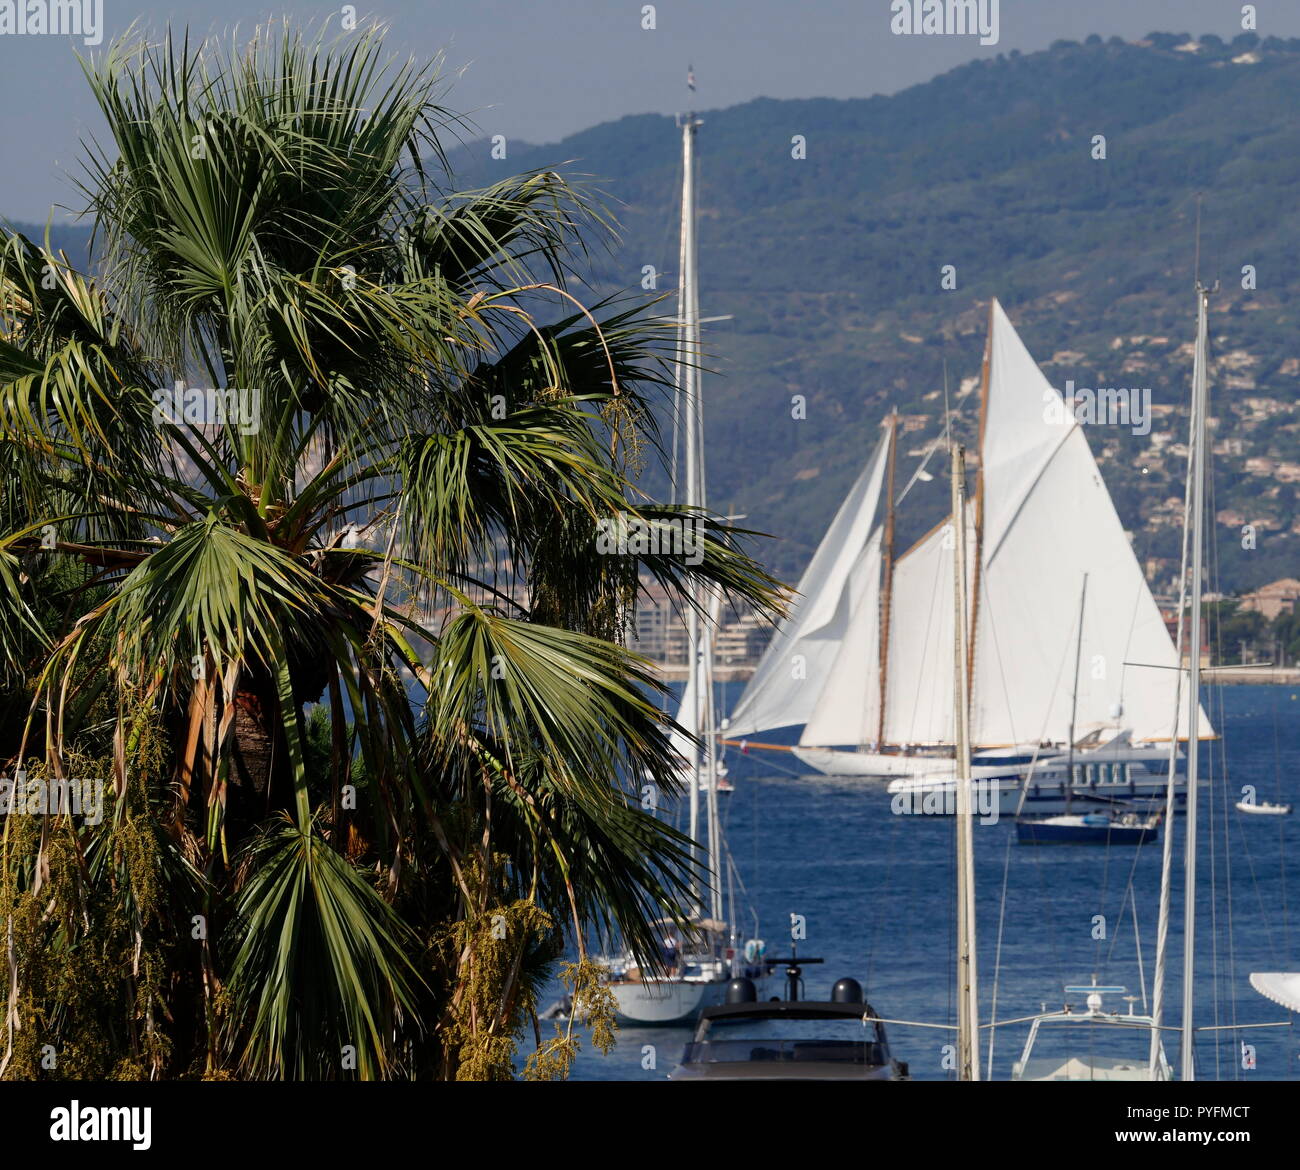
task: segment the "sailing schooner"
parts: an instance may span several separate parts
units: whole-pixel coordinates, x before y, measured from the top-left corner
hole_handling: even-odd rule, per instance
[[[1006,788],[1002,811],[1013,811],[1030,765],[1039,788],[1030,804],[1044,812],[1064,804],[1065,786],[1106,779],[1108,796],[1161,802],[1177,661],[1171,640],[1077,419],[1034,361],[998,301],[992,301],[983,369],[978,485],[965,513],[966,539],[973,552],[970,576],[973,776]],[[954,529],[951,516],[895,559],[892,548],[895,426],[890,425],[840,509],[801,581],[799,603],[775,636],[725,728],[730,743],[775,727],[804,725],[795,754],[804,764],[828,774],[897,778],[890,791],[951,787],[953,734],[951,676],[943,665],[954,631],[950,559]],[[1074,594],[1084,571],[1095,580],[1079,632],[1060,599]],[[1083,669],[1074,694],[1060,681],[1077,635]],[[1185,739],[1189,713],[1183,707],[1174,735]],[[1072,744],[1079,775],[1063,764]],[[1214,734],[1202,711],[1202,735]]]

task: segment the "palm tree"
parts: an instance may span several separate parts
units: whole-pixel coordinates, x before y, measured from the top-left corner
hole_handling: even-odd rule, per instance
[[[526,173],[471,192],[452,189],[441,139],[460,125],[438,102],[437,68],[389,60],[374,30],[329,45],[273,26],[243,48],[124,40],[85,70],[112,141],[89,150],[83,187],[97,235],[93,275],[12,230],[0,242],[0,666],[3,683],[0,759],[34,777],[106,777],[110,811],[97,826],[70,816],[4,818],[0,878],[9,996],[0,1047],[0,1076],[509,1077],[540,981],[568,944],[579,952],[567,976],[607,1036],[585,939],[616,930],[650,954],[654,919],[684,916],[692,858],[687,841],[637,804],[628,778],[647,776],[668,795],[678,783],[646,663],[620,644],[645,575],[690,605],[704,584],[772,613],[778,587],[738,546],[743,533],[709,520],[702,563],[665,553],[599,555],[598,525],[621,516],[656,525],[704,518],[651,500],[636,485],[645,456],[658,452],[653,398],[672,384],[670,339],[641,302],[584,304],[573,293],[585,243],[610,227],[592,195],[551,172]],[[563,1073],[574,1049],[569,1035],[542,1048],[537,1073]]]

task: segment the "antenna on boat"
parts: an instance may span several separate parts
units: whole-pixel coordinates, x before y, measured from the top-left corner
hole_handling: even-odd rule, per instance
[[[945,444],[951,449],[951,416],[949,394],[948,364],[945,356],[943,363],[944,420],[945,434]]]
[[[803,957],[797,955],[797,946],[792,940],[791,953],[789,957],[766,957],[764,961],[769,968],[782,964],[786,964],[786,1001],[795,1002],[799,1000],[803,982],[802,967],[809,964],[822,964],[824,959],[816,957]]]
[[[1201,215],[1202,193],[1198,191],[1196,195],[1195,249],[1194,270],[1194,279],[1196,286],[1200,288],[1200,277],[1199,272],[1201,244]]]

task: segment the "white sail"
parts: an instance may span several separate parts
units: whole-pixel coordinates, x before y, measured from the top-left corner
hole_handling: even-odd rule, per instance
[[[689,670],[675,718],[676,727],[669,731],[669,741],[679,757],[677,767],[682,776],[683,783],[689,783],[693,777],[698,750],[690,737],[701,739],[716,722],[716,712],[708,712],[697,699],[697,676],[701,674],[711,675],[711,671]],[[708,612],[705,635],[711,653],[712,635],[719,625],[723,600],[721,592],[713,591],[709,597]]]
[[[988,383],[981,446],[983,536],[977,546],[973,530],[975,502],[968,517],[968,548],[980,550],[980,579],[969,591],[975,611],[973,742],[983,748],[1067,741],[1073,724],[1076,740],[1099,728],[1127,731],[1135,742],[1167,740],[1172,730],[1178,657],[1080,426],[1031,356],[996,300],[991,308]],[[832,525],[800,583],[801,599],[765,654],[732,719],[730,735],[804,723],[801,746],[821,746],[874,743],[879,717],[879,556],[869,565],[866,544],[879,501],[887,441],[881,443]],[[953,740],[950,660],[953,634],[951,539],[941,526],[897,560],[894,573],[883,744],[949,746]],[[1074,674],[1083,574],[1089,577],[1077,679]],[[1186,736],[1189,702],[1183,694],[1177,735]],[[1214,735],[1202,710],[1202,735]]]
[[[882,547],[882,529],[876,527],[850,574],[847,591],[850,617],[848,627],[826,675],[818,700],[801,736],[801,745],[866,744],[876,738],[880,704],[879,671],[873,667],[879,660]]]
[[[887,681],[887,700],[884,742],[901,745],[945,745],[953,743],[953,713],[954,565],[955,536],[950,521],[943,522],[897,560],[892,592],[893,600]],[[967,526],[967,548],[974,550],[974,518],[968,507]]]
[[[879,503],[889,439],[884,435],[840,509],[801,579],[789,614],[776,632],[729,720],[726,734],[737,738],[757,731],[807,723],[813,713],[850,624],[851,612],[850,579],[870,536]]]
[[[1089,448],[1084,431],[1037,366],[997,301],[992,306],[989,382],[982,446],[984,517],[977,622],[974,737],[983,746],[1043,740],[1065,742],[1073,721],[1077,737],[1097,728],[1124,726],[1136,742],[1169,738],[1178,669],[1177,654]],[[1078,680],[1072,679],[1078,600],[1085,572],[1089,576]],[[1179,716],[1180,735],[1187,732],[1186,694]]]
[[[699,713],[696,702],[695,672],[691,672],[686,683],[675,719],[676,727],[669,731],[669,741],[678,756],[677,769],[682,773],[683,783],[688,783],[693,773],[695,757],[698,751],[688,734],[699,737]]]

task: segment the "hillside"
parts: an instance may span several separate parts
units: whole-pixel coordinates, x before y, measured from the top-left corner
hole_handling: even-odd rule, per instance
[[[1224,283],[1212,310],[1217,513],[1226,521],[1259,524],[1258,548],[1243,552],[1237,526],[1217,526],[1222,584],[1234,590],[1293,573],[1300,556],[1292,475],[1300,480],[1300,348],[1294,300],[1300,275],[1300,41],[1216,40],[1153,34],[1138,44],[1060,42],[1044,52],[973,63],[897,95],[863,100],[758,101],[706,114],[699,134],[701,303],[704,316],[735,315],[705,336],[716,376],[706,382],[710,499],[782,539],[767,555],[783,574],[797,575],[871,445],[889,404],[909,416],[907,451],[918,451],[941,423],[945,361],[952,395],[978,372],[988,299],[997,295],[1055,385],[1149,387],[1158,416],[1145,437],[1115,426],[1094,427],[1089,438],[1141,558],[1164,558],[1153,574],[1162,586],[1177,566],[1184,446],[1194,315],[1195,194],[1203,192],[1201,274]],[[670,117],[638,116],[607,123],[546,147],[510,143],[506,160],[488,161],[483,143],[458,156],[461,177],[476,181],[542,165],[596,177],[617,206],[623,244],[599,263],[600,291],[639,287],[643,265],[653,264],[670,290],[675,280],[679,135]],[[807,396],[807,419],[790,417],[794,394]],[[957,289],[940,289],[940,268],[957,269]],[[807,159],[790,158],[795,133],[807,138]],[[1257,266],[1257,290],[1241,288],[1245,264]],[[1090,157],[1095,134],[1106,135],[1107,159]],[[941,508],[942,485],[919,489]],[[922,510],[909,521],[914,533],[929,519]]]
[[[1163,588],[1177,565],[1191,347],[1196,193],[1203,192],[1201,274],[1223,285],[1212,303],[1218,559],[1222,587],[1233,591],[1299,573],[1300,351],[1295,305],[1300,269],[1300,41],[1202,38],[1153,33],[1141,43],[1059,42],[1047,51],[976,62],[893,96],[859,100],[757,101],[705,114],[699,136],[701,304],[705,316],[733,315],[705,332],[713,378],[706,380],[710,500],[779,538],[763,554],[783,576],[796,577],[875,440],[878,423],[892,404],[906,416],[900,483],[941,424],[945,363],[952,398],[978,374],[989,297],[998,296],[1054,385],[1149,387],[1157,416],[1146,436],[1115,426],[1094,427],[1088,436],[1140,556]],[[596,291],[639,290],[643,266],[654,265],[662,292],[675,284],[679,135],[670,117],[621,118],[543,147],[511,141],[505,160],[490,160],[485,142],[454,154],[459,183],[481,183],[540,166],[594,177],[620,220],[621,245],[596,254]],[[900,539],[919,533],[945,504],[943,483],[917,487]],[[1242,523],[1259,526],[1258,548],[1241,550]],[[63,228],[57,241],[74,253],[86,236]],[[943,265],[956,266],[956,290],[939,287]],[[1258,288],[1242,289],[1242,266],[1256,265]],[[793,135],[806,136],[807,158],[791,158]],[[793,395],[806,396],[807,418],[792,419]],[[1106,160],[1090,157],[1097,134],[1106,136]],[[970,398],[961,424],[969,439],[976,403]]]

